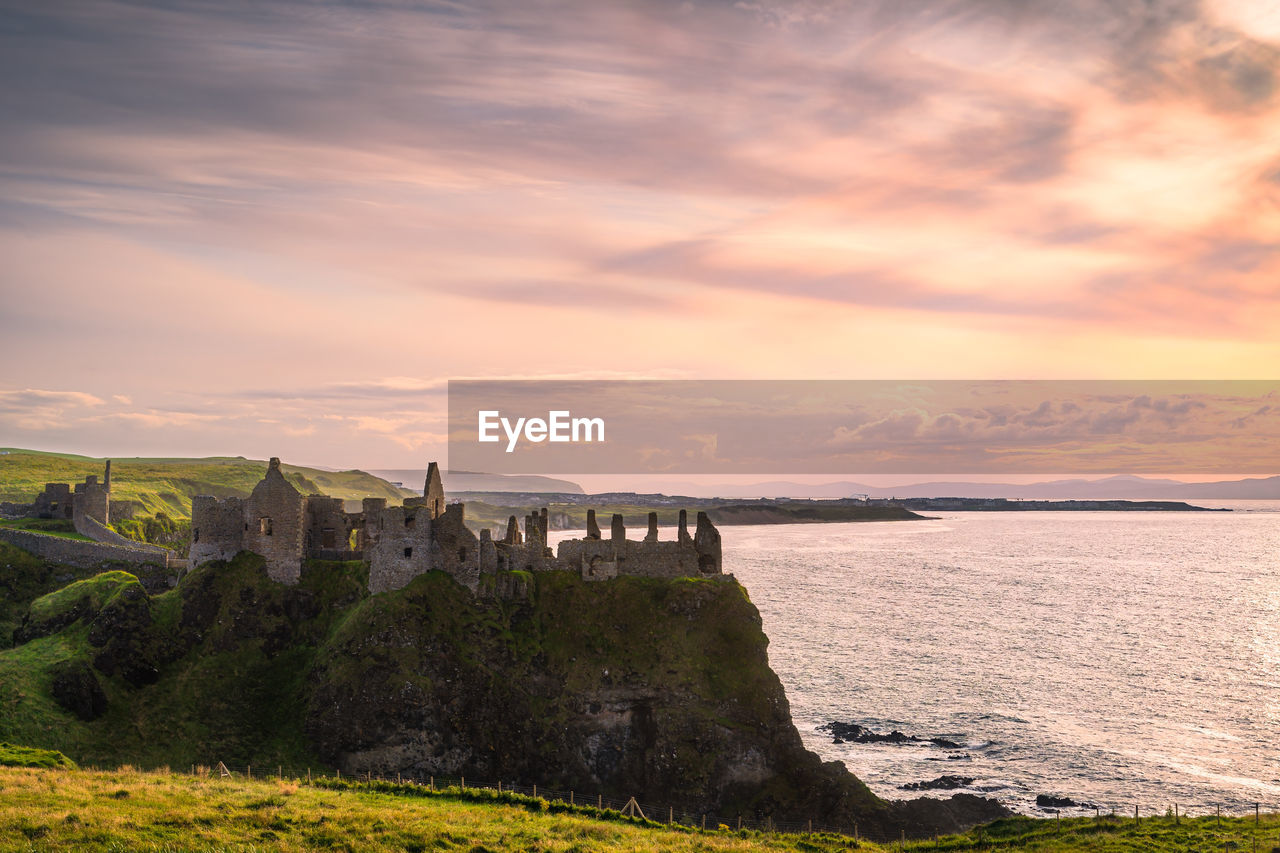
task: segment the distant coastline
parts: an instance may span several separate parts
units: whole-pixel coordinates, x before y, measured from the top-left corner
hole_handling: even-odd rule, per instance
[[[939,497],[935,498],[869,499],[868,504],[872,507],[897,507],[912,510],[951,511],[1095,511],[1194,512],[1232,512],[1230,508],[1212,508],[1193,505],[1181,501],[1137,500],[1118,500],[1114,499],[1094,500],[1032,500],[996,498]]]
[[[925,498],[850,498],[826,499],[782,498],[737,499],[696,498],[658,494],[612,493],[591,495],[530,493],[459,492],[448,495],[467,502],[469,524],[499,528],[511,514],[519,515],[536,506],[549,506],[551,530],[583,529],[587,504],[596,508],[598,513],[621,513],[628,524],[643,524],[651,510],[657,513],[660,525],[674,524],[677,505],[704,510],[716,525],[878,522],[926,520],[931,517],[920,512],[972,511],[993,512],[1061,511],[1144,512],[1227,512],[1231,509],[1202,507],[1178,501],[1134,500],[1033,500],[951,497]]]

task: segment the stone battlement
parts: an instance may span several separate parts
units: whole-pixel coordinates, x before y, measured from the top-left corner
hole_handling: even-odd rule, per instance
[[[302,496],[283,476],[278,458],[273,458],[263,479],[247,499],[198,496],[193,499],[190,565],[229,559],[244,549],[264,556],[271,578],[290,585],[299,581],[303,561],[309,558],[363,560],[369,564],[369,591],[374,594],[404,587],[415,577],[433,570],[445,571],[474,592],[480,588],[482,576],[509,570],[578,572],[585,580],[598,581],[628,575],[664,578],[712,576],[722,572],[720,535],[705,513],[698,513],[694,535],[688,534],[686,513],[682,510],[675,541],[658,541],[657,513],[650,513],[648,532],[642,541],[628,540],[622,516],[614,515],[609,539],[602,538],[591,509],[586,538],[562,541],[554,554],[548,545],[548,509],[524,517],[523,530],[512,515],[502,540],[494,540],[486,529],[478,537],[466,527],[463,503],[447,504],[437,464],[428,465],[423,498],[408,498],[402,506],[387,507],[385,499],[365,499],[360,512],[345,513],[341,500],[319,495]]]

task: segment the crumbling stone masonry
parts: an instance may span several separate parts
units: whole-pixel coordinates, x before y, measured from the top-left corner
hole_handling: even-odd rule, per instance
[[[428,465],[423,497],[407,499],[403,506],[388,507],[384,499],[365,499],[360,513],[346,513],[338,499],[317,495],[303,496],[284,479],[278,458],[271,459],[265,476],[247,499],[198,496],[193,499],[190,563],[193,567],[215,560],[227,560],[243,549],[264,556],[270,577],[284,583],[297,584],[305,558],[367,560],[371,594],[402,588],[418,576],[432,570],[445,571],[474,592],[480,589],[482,577],[502,570],[573,571],[592,581],[630,575],[663,578],[714,576],[722,573],[721,537],[704,512],[698,514],[694,535],[689,535],[686,512],[681,511],[676,540],[659,541],[656,512],[650,514],[647,534],[642,541],[627,540],[622,515],[613,516],[610,537],[603,540],[592,509],[588,514],[586,538],[562,541],[554,554],[548,544],[548,509],[524,517],[523,530],[512,515],[503,538],[496,542],[486,529],[478,537],[466,527],[463,503],[447,503],[437,464]]]
[[[77,521],[82,518],[90,518],[105,526],[109,525],[110,505],[111,462],[107,459],[103,482],[99,483],[97,475],[89,475],[83,483],[75,484],[73,493],[71,484],[61,483],[47,483],[44,489],[35,499],[30,511],[33,517],[47,519],[72,519]]]

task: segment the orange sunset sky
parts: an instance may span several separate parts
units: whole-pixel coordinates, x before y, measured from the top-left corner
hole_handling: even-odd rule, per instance
[[[283,2],[264,4],[87,2],[28,3],[0,1],[0,445],[108,455],[275,455],[302,465],[414,468],[444,454],[448,378],[489,378],[1276,379],[1280,354],[1280,4],[1271,0],[957,0],[953,2]]]

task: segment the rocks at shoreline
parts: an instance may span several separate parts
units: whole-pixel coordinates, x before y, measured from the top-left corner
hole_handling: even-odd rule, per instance
[[[1094,804],[1082,801],[1079,802],[1067,797],[1059,797],[1042,794],[1036,796],[1036,803],[1037,807],[1050,809],[1069,808],[1094,809],[1099,808]]]
[[[944,790],[953,790],[970,786],[974,781],[973,777],[950,775],[943,775],[932,780],[920,782],[909,783],[898,786],[900,790],[913,791]]]
[[[915,743],[929,743],[944,749],[960,749],[961,745],[948,739],[940,737],[924,738],[913,735],[908,735],[896,729],[887,734],[879,733],[858,724],[835,721],[818,726],[818,730],[827,732],[832,735],[834,744],[849,743],[890,743],[894,744]]]

